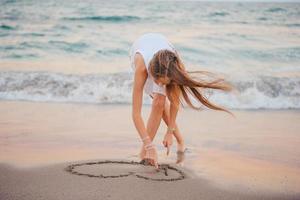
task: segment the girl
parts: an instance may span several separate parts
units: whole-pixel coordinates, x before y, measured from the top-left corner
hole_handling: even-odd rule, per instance
[[[206,99],[201,92],[201,89],[206,88],[218,89],[225,91],[231,91],[233,87],[222,79],[217,79],[213,81],[197,81],[191,78],[188,73],[205,73],[200,71],[192,72],[187,72],[183,63],[178,53],[174,47],[163,34],[157,33],[145,33],[135,40],[130,49],[129,53],[131,65],[134,71],[133,97],[132,118],[135,126],[138,132],[143,144],[139,155],[142,161],[146,161],[158,169],[156,148],[152,142],[160,125],[161,119],[163,119],[168,128],[164,137],[163,144],[167,149],[167,156],[171,147],[174,135],[177,142],[177,153],[184,153],[185,149],[184,140],[176,123],[176,118],[179,107],[179,101],[183,107],[182,97],[188,105],[193,108],[199,110],[200,108],[195,107],[191,102],[186,92],[191,94],[206,107],[217,110],[221,110],[233,114],[227,110],[213,104]],[[141,111],[143,96],[143,89],[152,99],[152,106],[150,115],[146,127],[141,116]]]

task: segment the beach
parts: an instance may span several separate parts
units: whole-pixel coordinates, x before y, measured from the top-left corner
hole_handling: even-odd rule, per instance
[[[166,127],[162,121],[154,142],[158,151],[158,161],[160,165],[170,165],[167,177],[162,171],[158,172],[151,166],[112,163],[102,164],[98,162],[109,161],[139,162],[138,153],[140,149],[141,142],[131,120],[131,105],[105,104],[74,104],[16,101],[0,101],[0,141],[1,145],[0,158],[1,165],[0,190],[1,199],[167,199],[171,198],[179,199],[299,199],[300,171],[299,165],[300,145],[299,126],[300,112],[296,110],[267,110],[263,111],[239,110],[234,110],[235,118],[223,112],[209,110],[197,111],[186,108],[181,108],[178,115],[177,122],[186,142],[187,151],[183,162],[176,165],[176,143],[174,139],[170,155],[166,157],[166,150],[161,143]],[[146,105],[143,109],[143,117],[146,121],[151,107]],[[75,173],[71,173],[65,168],[78,164],[83,164],[74,168]],[[105,177],[124,175],[123,177],[105,178],[93,177],[101,174]],[[184,173],[183,178],[176,172],[173,167]],[[151,180],[139,177],[140,176],[161,180]]]
[[[300,6],[298,2],[191,1],[138,1],[127,0],[117,1],[73,0],[25,1],[5,0],[0,3],[0,175],[0,200],[94,200],[108,200],[173,199],[177,200],[262,199],[300,199],[300,46]],[[138,156],[142,143],[131,116],[134,73],[130,52],[135,40],[147,33],[161,33],[175,47],[187,71],[208,71],[219,75],[234,86],[234,92],[228,94],[218,90],[201,90],[204,97],[216,105],[224,107],[234,113],[235,117],[223,112],[205,109],[197,111],[185,106],[180,108],[176,120],[187,147],[185,154],[177,154],[175,138],[168,157],[162,143],[167,128],[162,121],[153,144],[157,147],[159,170],[141,163]],[[142,112],[145,125],[151,110],[152,99],[144,93]],[[199,107],[199,103],[190,94],[192,104]],[[203,80],[193,72],[192,78]]]

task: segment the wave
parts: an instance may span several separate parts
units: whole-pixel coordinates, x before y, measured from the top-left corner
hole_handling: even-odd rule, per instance
[[[98,54],[105,55],[119,55],[117,56],[121,55],[126,56],[128,55],[128,51],[124,49],[119,48],[115,48],[113,49],[100,49],[96,51]]]
[[[224,16],[231,15],[227,12],[211,12],[213,13],[209,13],[208,16],[211,17],[220,16]]]
[[[16,27],[15,27],[8,25],[2,24],[0,27],[0,29],[7,30],[16,30]]]
[[[276,12],[283,12],[287,11],[283,8],[277,7],[273,7],[275,8],[270,8],[265,11],[269,12],[273,12],[271,13]]]
[[[17,0],[7,0],[2,3],[5,4],[13,3],[17,2]]]
[[[0,72],[0,100],[23,100],[43,102],[55,102],[100,103],[100,104],[113,103],[127,104],[132,102],[132,92],[133,76],[132,72],[126,72],[111,74],[101,74],[75,75],[44,72],[22,72],[13,71],[9,72]],[[230,80],[237,90],[238,94],[228,94],[218,91],[208,91],[207,96],[213,103],[235,109],[289,109],[300,108],[300,77],[278,77],[258,75],[260,76],[239,80]],[[144,94],[144,104],[151,104],[151,99]],[[196,103],[192,98],[192,103]]]
[[[291,27],[300,27],[300,23],[289,23],[291,24],[286,24],[286,26]]]
[[[296,61],[298,61],[300,58],[300,47],[296,46],[294,47],[287,47],[275,48],[268,50],[247,49],[232,50],[232,53],[240,57],[250,59],[258,60],[262,60],[264,61],[269,60],[273,61],[275,60],[279,60],[287,62],[295,60]]]
[[[49,43],[48,44],[52,45],[56,48],[63,50],[67,52],[74,52],[79,53],[83,51],[83,50],[88,48],[90,46],[87,43],[83,42],[72,42],[74,43],[62,41],[56,40],[51,40],[47,42]]]
[[[115,15],[111,16],[95,16],[77,17],[66,17],[62,19],[73,21],[99,21],[116,22],[126,22],[135,20],[139,20],[140,18],[141,17],[126,15],[122,16],[118,16]]]
[[[37,33],[33,32],[31,33],[24,33],[21,35],[26,36],[40,37],[44,37],[46,35],[42,33]]]
[[[257,20],[262,21],[267,21],[269,19],[266,17],[260,17],[258,18],[257,19]]]
[[[25,59],[38,58],[41,56],[35,53],[12,53],[4,56],[2,56],[2,58],[15,59]]]

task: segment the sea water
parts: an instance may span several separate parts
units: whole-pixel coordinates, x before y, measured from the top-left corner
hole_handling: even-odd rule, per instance
[[[236,109],[291,109],[300,108],[300,3],[290,3],[226,2],[172,1],[100,1],[96,0],[78,1],[64,1],[54,0],[44,1],[30,0],[26,1],[8,0],[0,0],[0,100],[21,100],[45,102],[95,103],[100,104],[111,103],[130,104],[132,100],[133,71],[130,66],[129,53],[130,48],[135,39],[143,33],[152,32],[158,32],[164,34],[180,53],[187,70],[206,70],[223,74],[236,87],[238,94],[228,94],[217,91],[210,92],[208,98],[217,104]],[[144,104],[151,104],[151,98],[144,96]]]

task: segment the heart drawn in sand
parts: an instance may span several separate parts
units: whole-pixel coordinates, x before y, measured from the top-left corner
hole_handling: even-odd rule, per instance
[[[150,165],[146,165],[141,162],[130,161],[126,161],[120,160],[122,161],[110,160],[105,160],[103,161],[91,162],[72,164],[66,167],[64,170],[72,174],[77,175],[98,178],[119,178],[133,176],[144,179],[148,180],[157,181],[176,181],[184,179],[186,177],[184,172],[174,167],[167,164],[160,164],[157,172],[154,167]]]

